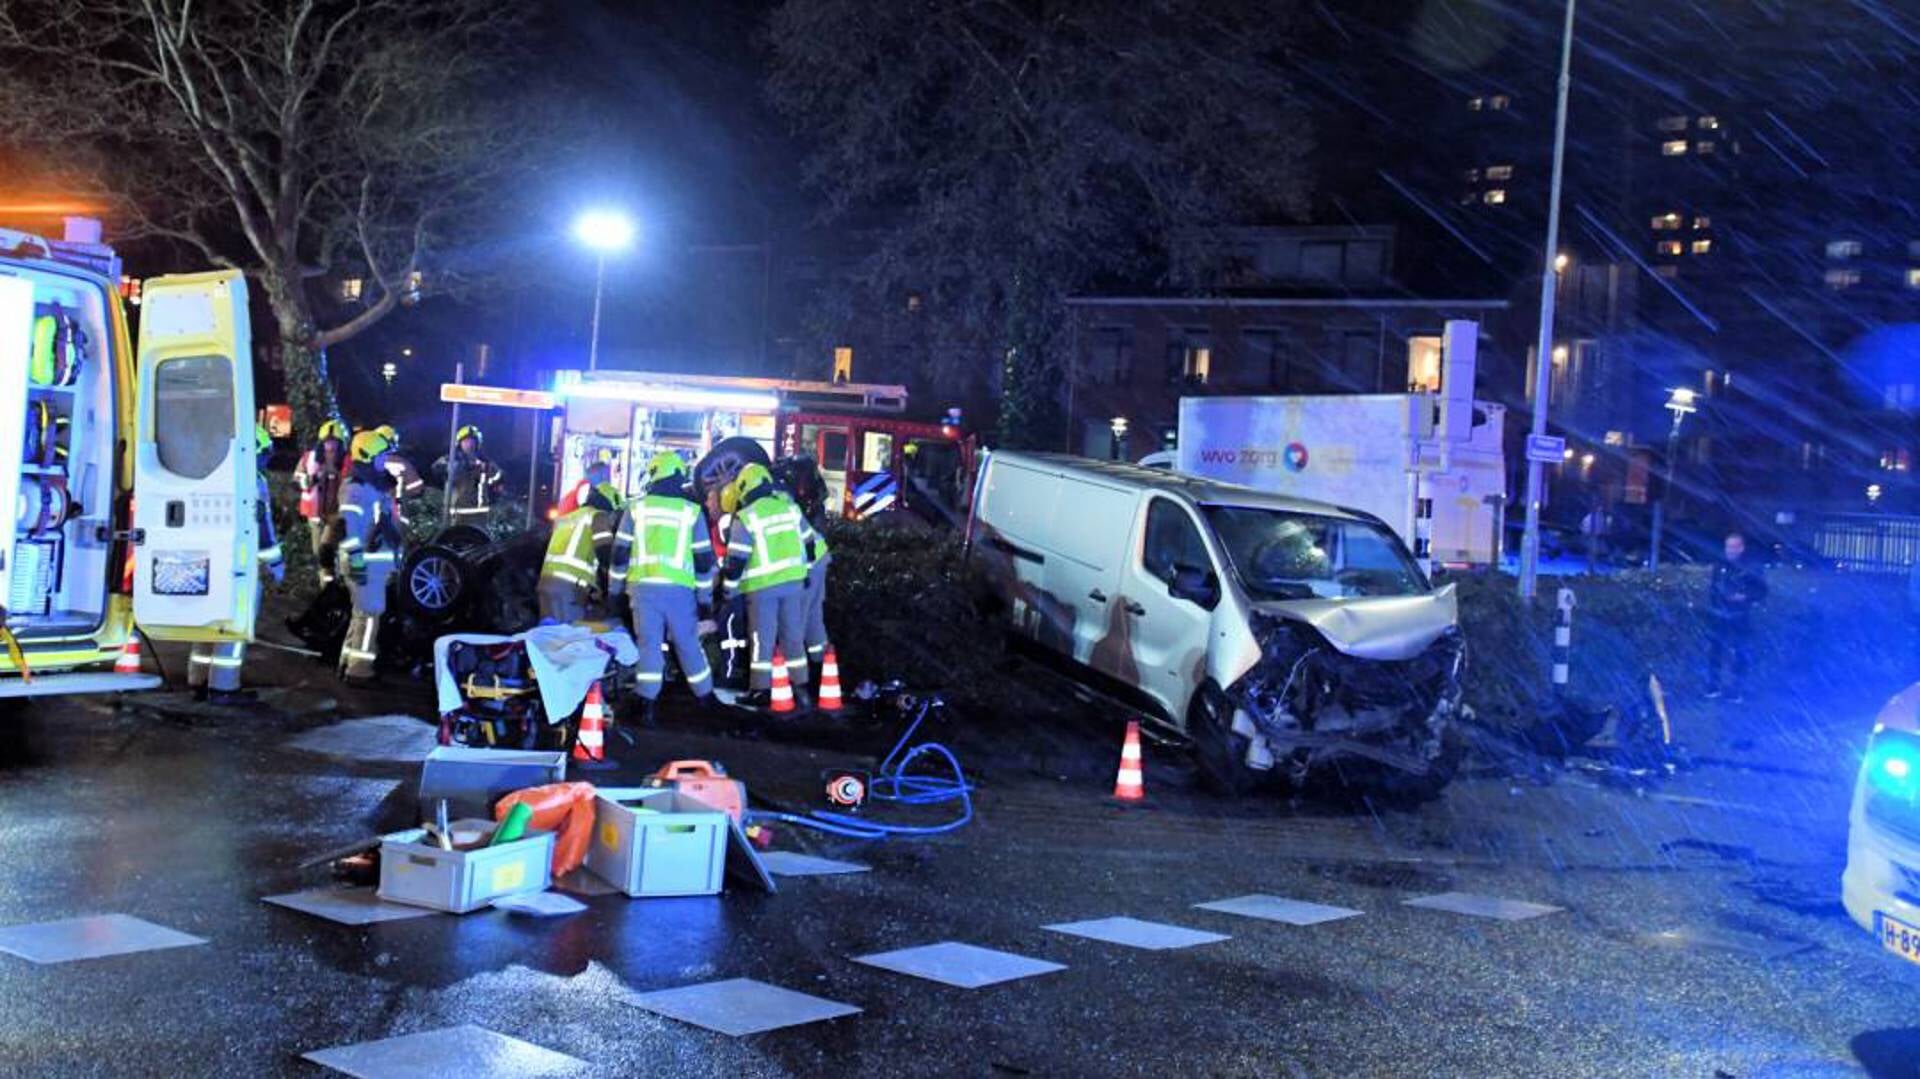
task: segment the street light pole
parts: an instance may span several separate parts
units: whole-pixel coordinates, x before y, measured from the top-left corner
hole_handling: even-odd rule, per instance
[[[1665,407],[1673,413],[1667,445],[1663,483],[1659,498],[1655,500],[1652,515],[1648,568],[1653,571],[1659,570],[1665,506],[1677,472],[1679,442],[1684,418],[1696,409],[1694,392],[1686,389],[1674,389]]]
[[[590,341],[588,367],[589,371],[597,370],[597,356],[600,332],[606,258],[605,253],[601,251],[596,260],[596,280],[590,332]]]
[[[1567,0],[1558,83],[1547,236],[1543,253],[1543,278],[1531,428],[1533,436],[1544,436],[1546,432],[1551,376],[1554,310],[1558,277],[1556,262],[1559,251],[1558,240],[1576,0]],[[1536,593],[1540,537],[1540,512],[1543,495],[1544,463],[1530,459],[1528,464],[1524,535],[1520,561],[1519,592],[1522,598],[1532,598]]]

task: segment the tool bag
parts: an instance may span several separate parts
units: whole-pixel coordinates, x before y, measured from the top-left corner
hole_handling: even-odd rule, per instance
[[[30,477],[22,477],[16,504],[16,528],[36,537],[62,527],[72,515],[73,503],[64,479],[53,477]]]
[[[70,430],[70,419],[59,414],[50,401],[34,400],[28,403],[23,451],[23,460],[25,464],[47,467],[64,464],[67,458],[67,441]]]
[[[76,321],[61,307],[54,305],[51,312],[35,318],[28,376],[31,384],[46,387],[65,387],[75,384],[85,354],[87,337]]]
[[[517,642],[478,644],[456,640],[447,649],[447,667],[461,693],[461,708],[444,718],[443,728],[452,743],[478,747],[538,749],[542,731],[547,725],[536,678],[523,645]]]

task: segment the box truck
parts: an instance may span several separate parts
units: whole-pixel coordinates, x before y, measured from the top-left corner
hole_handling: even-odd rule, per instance
[[[1435,563],[1489,565],[1498,558],[1507,479],[1503,445],[1504,405],[1475,401],[1458,441],[1442,437],[1439,394],[1409,394],[1182,398],[1179,408],[1177,446],[1169,462],[1180,472],[1368,513],[1389,525],[1410,548],[1421,551],[1422,510],[1431,524],[1425,557]]]

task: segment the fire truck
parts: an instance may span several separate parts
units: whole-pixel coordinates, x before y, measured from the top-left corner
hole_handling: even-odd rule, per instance
[[[964,521],[978,457],[978,441],[963,430],[962,416],[952,409],[936,424],[905,419],[907,390],[897,385],[623,371],[561,371],[552,389],[560,417],[553,438],[557,493],[573,490],[593,463],[605,462],[618,489],[635,494],[646,459],[663,448],[678,451],[696,462],[695,483],[703,492],[718,488],[748,462],[770,463],[785,458],[811,457],[821,472],[828,511],[853,520],[890,512],[910,512],[941,525]]]

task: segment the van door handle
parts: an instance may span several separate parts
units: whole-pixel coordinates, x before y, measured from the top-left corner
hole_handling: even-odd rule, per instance
[[[1127,613],[1136,616],[1144,616],[1147,612],[1146,608],[1141,604],[1136,601],[1129,600],[1125,603],[1124,608]]]
[[[1096,588],[1089,592],[1088,597],[1097,602],[1103,603],[1107,602],[1108,598],[1102,590]]]

